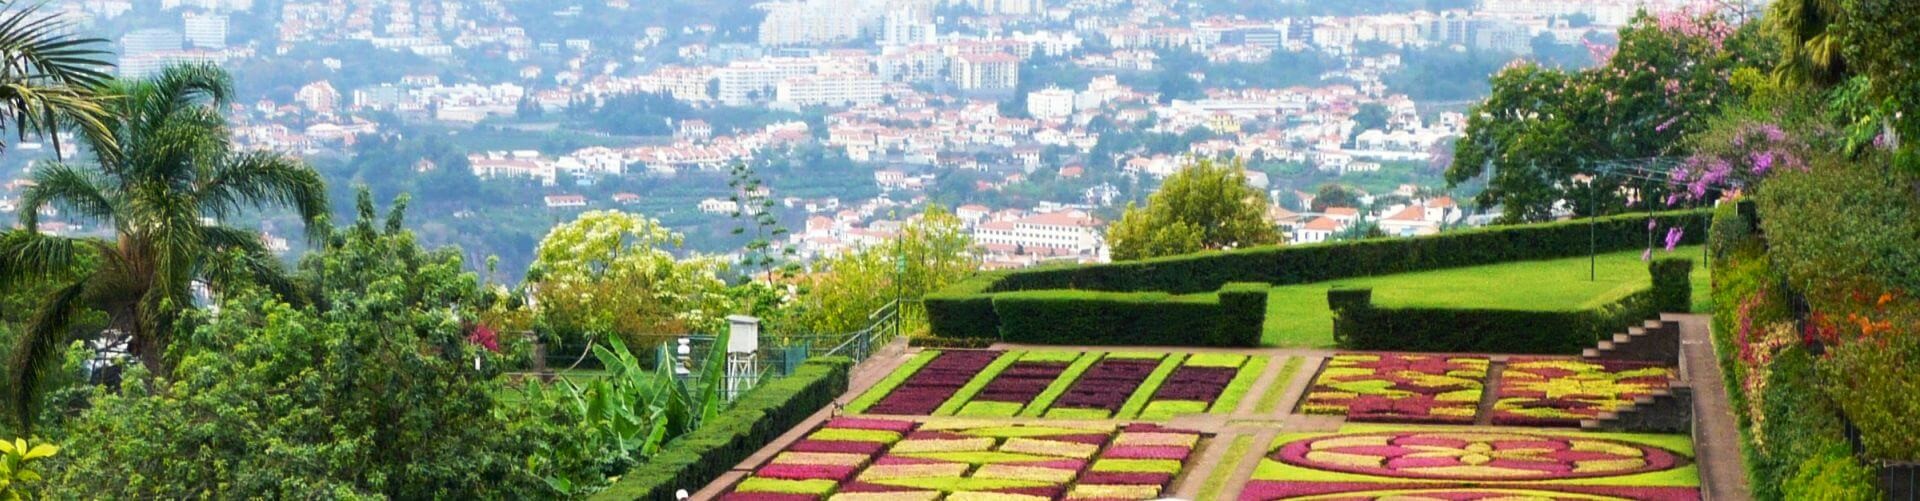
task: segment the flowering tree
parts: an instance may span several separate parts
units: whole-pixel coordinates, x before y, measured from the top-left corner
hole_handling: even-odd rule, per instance
[[[1686,136],[1696,133],[1736,94],[1728,81],[1740,58],[1729,46],[1736,27],[1715,13],[1684,10],[1653,16],[1643,15],[1621,30],[1618,48],[1590,47],[1605,64],[1578,72],[1552,68],[1517,60],[1493,78],[1493,93],[1470,111],[1466,136],[1456,143],[1453,161],[1445,175],[1452,185],[1485,175],[1489,185],[1475,200],[1482,206],[1504,205],[1503,220],[1514,222],[1552,219],[1555,205],[1590,187],[1573,179],[1597,174],[1594,165],[1613,160],[1657,157],[1683,153]]]
[[[588,337],[614,333],[629,337],[693,332],[717,332],[732,305],[719,276],[725,265],[715,259],[698,256],[679,260],[669,251],[682,244],[682,236],[641,215],[616,211],[589,211],[573,222],[555,227],[540,243],[527,278],[540,316],[546,326],[565,337]]]

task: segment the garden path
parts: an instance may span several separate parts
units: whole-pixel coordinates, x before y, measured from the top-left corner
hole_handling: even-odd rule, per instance
[[[1712,335],[1710,316],[1698,314],[1663,314],[1662,319],[1681,323],[1682,372],[1693,387],[1695,419],[1693,440],[1697,460],[1701,466],[1701,486],[1703,499],[1748,500],[1751,496],[1740,450],[1738,427],[1725,386]]]

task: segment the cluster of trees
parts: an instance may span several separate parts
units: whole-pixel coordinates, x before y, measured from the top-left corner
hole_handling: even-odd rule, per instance
[[[845,332],[859,328],[869,312],[898,296],[924,294],[976,270],[970,239],[954,216],[935,206],[903,226],[899,242],[829,258],[791,277],[758,282],[723,256],[689,255],[676,247],[685,238],[644,215],[594,211],[553,229],[539,244],[525,284],[513,289],[482,278],[458,247],[427,248],[407,226],[408,190],[424,190],[441,203],[472,181],[461,157],[442,144],[377,140],[363,157],[336,166],[342,178],[383,179],[424,158],[455,177],[355,191],[349,210],[337,211],[324,173],[293,157],[234,149],[223,112],[233,94],[232,78],[218,67],[186,64],[140,80],[110,80],[99,41],[69,37],[69,27],[28,7],[0,16],[0,57],[11,62],[0,89],[0,110],[22,135],[77,131],[84,155],[36,167],[15,227],[0,231],[0,352],[6,360],[0,456],[8,464],[0,494],[9,497],[41,491],[104,498],[272,497],[534,498],[588,494],[716,411],[718,383],[681,382],[647,334],[714,333],[727,313],[765,316],[769,334]],[[526,382],[511,373],[533,366],[534,341],[561,346],[573,339],[589,342],[605,376],[589,381]],[[292,267],[272,254],[252,228],[264,214],[281,214],[303,227],[310,250]],[[102,229],[96,235],[58,236],[41,232],[42,207],[59,208],[63,218]],[[383,218],[374,207],[376,197],[395,200]],[[332,214],[351,214],[346,225],[334,225]]]
[[[1275,243],[1282,238],[1268,217],[1269,205],[1265,194],[1247,184],[1244,166],[1238,161],[1218,162],[1204,158],[1168,177],[1143,207],[1130,203],[1120,219],[1109,228],[1107,236],[1112,260],[1131,260],[1196,252],[1201,250],[1243,247]]]

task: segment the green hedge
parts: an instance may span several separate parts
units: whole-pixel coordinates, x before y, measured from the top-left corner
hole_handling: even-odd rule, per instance
[[[597,500],[673,500],[677,489],[696,491],[833,401],[846,391],[851,360],[843,357],[819,357],[802,364],[791,376],[768,382],[739,397],[730,407],[691,432],[672,440],[657,453],[625,474],[609,488],[592,496]]]
[[[1265,247],[1184,255],[1090,266],[1062,266],[981,274],[924,297],[931,333],[940,338],[986,340],[999,338],[1001,321],[993,297],[1000,294],[1037,291],[1163,292],[1176,295],[1211,292],[1237,281],[1281,285],[1516,261],[1579,256],[1593,250],[1605,252],[1642,248],[1649,245],[1646,214],[1631,214],[1588,220],[1471,229],[1419,237]],[[1663,227],[1679,224],[1695,229],[1710,218],[1707,209],[1656,213],[1652,216]],[[1684,244],[1703,241],[1708,231],[1686,230]]]
[[[1258,347],[1265,316],[1267,288],[1264,284],[1230,284],[1214,294],[1176,296],[1162,292],[1124,293],[1062,290],[1001,293],[990,296],[994,315],[999,321],[1000,339],[1011,342],[1039,344]]]
[[[1060,289],[1078,289],[1121,292],[1161,291],[1179,294],[1213,291],[1230,282],[1261,282],[1278,285],[1318,282],[1354,277],[1586,255],[1590,249],[1590,230],[1595,238],[1593,244],[1600,253],[1645,248],[1649,243],[1646,213],[1598,218],[1591,228],[1587,220],[1478,228],[1417,237],[1263,247],[1209,252],[1100,265],[1027,270],[986,277],[983,283],[970,283],[948,289],[946,297],[978,293]],[[1703,242],[1709,209],[1660,212],[1653,215],[1662,228],[1678,224],[1690,229],[1683,234],[1687,244]]]
[[[1655,285],[1602,308],[1559,311],[1537,311],[1481,308],[1386,308],[1355,301],[1366,294],[1359,289],[1329,291],[1329,303],[1344,306],[1336,312],[1334,336],[1341,348],[1363,350],[1537,354],[1577,354],[1600,340],[1668,311],[1689,311],[1691,261],[1684,258],[1662,258],[1648,265]]]

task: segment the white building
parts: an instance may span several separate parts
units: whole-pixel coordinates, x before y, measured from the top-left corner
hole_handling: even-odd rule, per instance
[[[713,214],[732,214],[739,211],[739,207],[738,203],[728,199],[708,198],[701,201],[698,206],[698,210],[704,213]]]
[[[768,11],[757,32],[759,44],[772,46],[828,44],[858,39],[865,25],[880,17],[876,2],[839,0],[807,0],[803,1],[785,1],[762,4],[756,7]]]
[[[1343,229],[1344,225],[1332,218],[1323,216],[1314,219],[1294,230],[1291,242],[1297,244],[1317,243],[1326,241]]]
[[[228,33],[228,16],[221,14],[202,14],[190,12],[183,14],[183,29],[186,41],[196,48],[217,50],[226,48]]]
[[[866,105],[880,103],[885,88],[879,78],[871,74],[855,73],[851,74],[795,76],[783,80],[776,85],[775,101],[780,104],[793,107]]]
[[[1002,53],[966,54],[954,58],[952,65],[952,82],[962,90],[1011,90],[1018,86],[1020,59],[1015,55]]]
[[[821,65],[817,60],[801,58],[768,58],[755,61],[737,61],[717,71],[719,101],[731,106],[739,106],[772,99],[779,83],[791,77],[812,75],[819,72]]]
[[[898,47],[937,43],[937,26],[928,12],[910,6],[889,11],[884,18],[880,42],[881,47]]]
[[[1030,115],[1036,118],[1061,119],[1070,116],[1074,112],[1075,94],[1072,90],[1051,88],[1030,92],[1027,97],[1027,109]]]
[[[975,225],[974,238],[992,254],[1032,254],[1088,256],[1096,254],[1103,244],[1099,227],[1100,222],[1089,214],[1078,210],[1037,214],[1016,219],[986,222]]]

